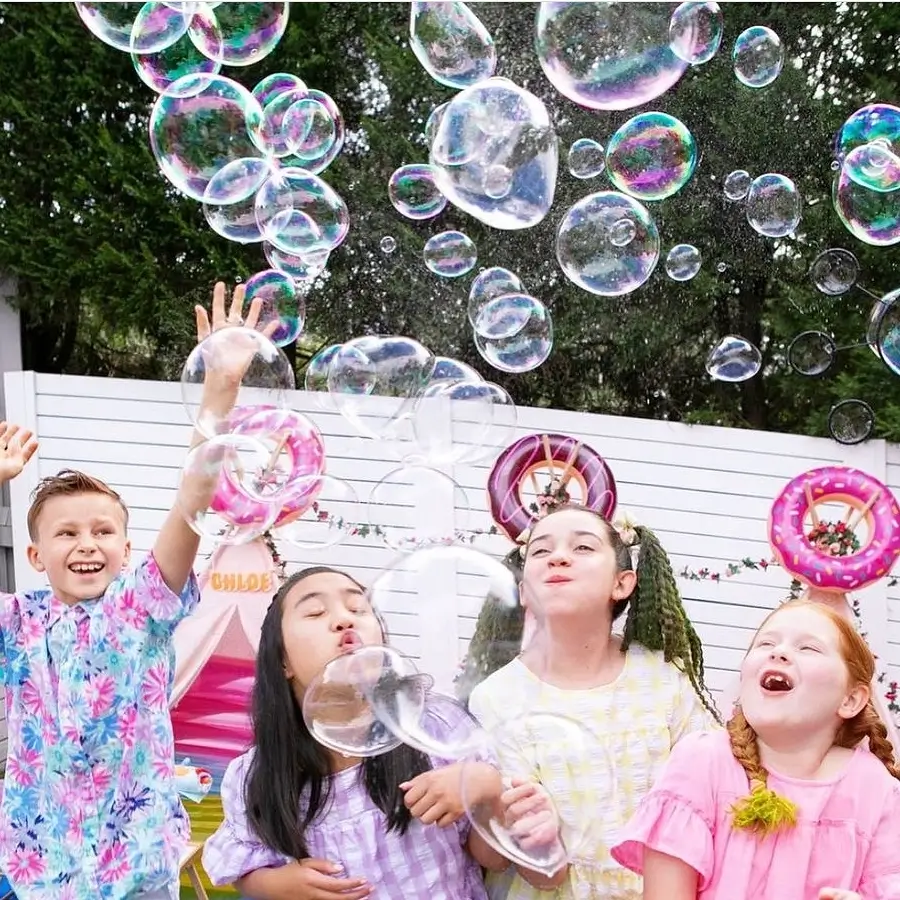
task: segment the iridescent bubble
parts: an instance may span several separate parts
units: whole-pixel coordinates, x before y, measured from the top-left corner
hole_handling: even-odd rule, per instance
[[[135,19],[142,7],[135,2],[75,2],[75,6],[80,18],[93,35],[108,45],[125,52],[130,52],[132,31]]]
[[[496,49],[490,34],[475,14],[462,2],[419,2],[411,2],[410,21],[410,48],[426,72],[438,83],[457,89],[464,89],[493,76],[497,61]]]
[[[659,200],[671,196],[681,189],[691,178],[697,163],[697,149],[692,133],[677,119],[661,112],[649,112],[637,115],[622,125],[610,139],[606,154],[606,166],[609,179],[619,190],[643,200]]]
[[[697,65],[705,63],[712,59],[719,50],[723,34],[723,17],[718,3],[711,1],[687,0],[678,6],[672,15],[669,27],[670,47],[677,57],[691,65]]]
[[[723,188],[726,198],[733,201],[743,200],[748,194],[752,181],[750,174],[745,170],[735,170],[728,174],[724,181]]]
[[[200,52],[188,35],[185,34],[172,44],[157,52],[138,55],[132,53],[132,61],[138,75],[145,84],[158,94],[173,95],[173,85],[186,75],[215,74],[219,72],[222,64],[210,59]],[[181,86],[187,85],[187,96],[193,92],[193,81],[182,81]]]
[[[767,173],[757,177],[750,185],[745,206],[747,221],[756,232],[767,237],[783,237],[794,232],[801,219],[801,198],[793,181],[782,174]]]
[[[846,228],[853,236],[867,244],[875,246],[889,246],[900,242],[900,190],[881,192],[865,188],[855,182],[842,167],[835,180],[833,186],[833,203],[838,216]]]
[[[407,218],[418,221],[432,218],[440,214],[447,205],[447,199],[437,186],[434,167],[426,164],[404,165],[392,174],[388,184],[388,196],[393,206],[399,213]]]
[[[219,3],[214,12],[206,9],[206,14],[214,17],[221,40],[214,44],[207,43],[205,33],[196,33],[192,27],[190,32],[198,47],[204,54],[227,66],[248,66],[257,63],[274,51],[286,29],[289,15],[287,2],[257,3]]]
[[[311,282],[325,270],[330,254],[329,250],[316,250],[301,254],[290,254],[267,242],[262,245],[265,257],[271,267],[293,278],[295,282]]]
[[[510,373],[522,373],[534,370],[546,361],[552,351],[553,345],[553,328],[550,313],[542,303],[534,298],[529,298],[529,314],[527,320],[512,335],[495,340],[488,339],[475,331],[474,336],[476,348],[481,356],[494,368],[500,371]],[[487,319],[493,318],[490,311],[491,304],[502,306],[507,303],[507,297],[500,297],[490,302],[484,314]],[[522,314],[523,308],[516,309],[517,318]]]
[[[696,276],[700,269],[702,260],[700,252],[695,246],[688,244],[679,244],[671,248],[667,256],[665,266],[667,275],[674,280],[681,282],[690,280]]]
[[[288,253],[303,254],[313,250],[332,250],[341,244],[347,235],[350,224],[349,212],[344,201],[332,188],[316,175],[298,168],[284,168],[270,175],[257,194],[255,204],[258,223],[267,240]]]
[[[873,305],[870,315],[866,339],[869,346],[893,374],[900,375],[900,288],[885,295]]]
[[[890,192],[900,188],[900,159],[883,140],[879,139],[871,143],[855,147],[844,158],[843,169],[856,184],[864,188],[878,192]]]
[[[829,296],[839,296],[851,289],[858,279],[859,271],[859,264],[854,254],[844,249],[837,248],[824,251],[817,256],[810,267],[809,275],[816,288],[822,293]]]
[[[446,357],[436,357],[434,370],[428,384],[429,389],[439,383],[445,386],[450,383],[457,383],[462,382],[476,384],[484,383],[479,373],[470,366],[457,360]]]
[[[568,279],[586,291],[603,296],[621,296],[636,290],[650,277],[658,261],[660,246],[658,230],[647,209],[636,200],[618,192],[602,191],[583,198],[566,212],[557,230],[556,253],[561,269]],[[621,221],[631,222],[635,230],[634,237],[624,246],[617,246],[613,239],[622,228]]]
[[[252,94],[263,108],[280,95],[289,91],[295,91],[307,92],[307,86],[298,76],[288,73],[274,73],[260,80],[252,90]]]
[[[430,147],[439,128],[444,115],[449,104],[448,101],[434,108],[430,114],[424,129],[424,134],[427,146]]]
[[[234,160],[216,173],[210,180],[204,192],[203,212],[207,222],[214,232],[229,240],[243,244],[261,242],[264,238],[256,220],[255,201],[256,193],[269,176],[270,169],[268,160],[251,158]]]
[[[468,317],[473,328],[477,328],[485,307],[491,300],[505,295],[521,293],[523,289],[522,283],[514,273],[501,267],[491,267],[483,271],[474,279],[470,289],[468,304]]]
[[[719,262],[716,267],[717,270],[720,274],[725,272],[727,269],[727,265],[723,262]]]
[[[341,349],[342,344],[333,344],[321,350],[312,357],[307,364],[304,379],[304,389],[309,392],[328,392],[328,374],[332,361]]]
[[[539,5],[536,27],[536,47],[539,61],[548,80],[564,96],[582,106],[593,109],[618,110],[634,108],[659,97],[677,83],[688,64],[677,57],[670,47],[669,36],[670,11],[665,4],[615,2],[597,3],[567,2],[543,2]]]
[[[286,111],[283,121],[283,128],[287,147],[291,153],[303,160],[316,160],[322,158],[330,150],[336,139],[337,127],[329,111],[324,104],[315,98],[307,97],[295,103]]]
[[[839,166],[853,149],[879,141],[885,141],[894,154],[900,154],[900,107],[883,103],[873,103],[865,106],[854,112],[845,122],[837,133],[835,139],[835,156]]]
[[[511,293],[492,298],[483,305],[473,327],[476,335],[495,341],[516,335],[528,322],[537,307],[543,307],[535,297],[522,293]]]
[[[435,168],[437,185],[451,203],[491,227],[503,230],[530,228],[544,219],[552,204],[555,190],[558,161],[557,139],[548,111],[540,99],[503,78],[492,78],[460,93],[449,104],[430,148],[430,161]],[[485,185],[491,181],[487,173],[499,171],[498,166],[509,172],[509,189],[499,198],[486,193]]]
[[[637,231],[635,224],[631,219],[623,218],[613,224],[610,230],[610,242],[617,247],[626,247],[634,238]]]
[[[288,142],[288,134],[285,127],[285,118],[292,106],[308,97],[308,89],[304,87],[288,89],[276,95],[263,108],[264,117],[263,122],[263,135],[268,153],[277,158],[283,158],[289,156],[291,152]]]
[[[245,300],[248,304],[258,299],[261,303],[257,327],[268,334],[271,341],[278,347],[283,347],[295,342],[302,332],[305,322],[305,304],[303,296],[296,289],[294,279],[277,270],[265,270],[254,275],[247,280],[245,288]],[[274,326],[274,330],[267,330],[270,325]]]
[[[323,107],[327,113],[331,124],[319,123],[319,129],[313,140],[307,143],[303,155],[292,154],[282,161],[282,165],[304,169],[313,174],[318,174],[326,170],[337,157],[344,146],[346,131],[343,115],[334,100],[327,94],[314,88],[307,91],[306,101],[315,101]],[[332,125],[334,136],[331,140]]]
[[[762,366],[762,356],[758,348],[744,338],[734,335],[726,335],[711,349],[706,362],[706,370],[713,379],[725,382],[736,383],[748,380],[758,374]]]
[[[474,242],[463,233],[456,231],[445,231],[430,238],[424,246],[423,255],[426,265],[431,272],[442,277],[453,278],[463,276],[472,270],[477,262],[477,251]]]
[[[871,436],[875,423],[875,416],[870,404],[857,399],[848,399],[838,403],[830,410],[827,423],[830,436],[839,443],[845,445],[854,445],[862,443]]]
[[[570,174],[579,179],[588,179],[593,178],[601,174],[605,167],[605,151],[603,145],[596,141],[586,138],[582,138],[575,141],[571,146],[568,153],[568,167]]]
[[[178,190],[195,200],[202,201],[209,181],[230,163],[236,160],[262,156],[262,109],[246,88],[221,75],[188,75],[172,84],[171,96],[159,96],[150,112],[149,133],[151,148],[163,174]]]
[[[416,399],[428,383],[434,370],[435,357],[429,350],[413,339],[400,336],[370,335],[353,339],[343,344],[330,363],[328,371],[328,386],[333,405],[359,434],[377,439],[387,435],[412,414]],[[377,405],[373,405],[368,397],[379,397]]]
[[[763,88],[774,82],[782,70],[784,59],[784,48],[780,39],[775,32],[765,26],[753,26],[740,34],[735,42],[732,54],[735,74],[740,82],[749,88]]]
[[[787,355],[789,364],[794,371],[803,376],[812,377],[824,374],[833,364],[836,354],[836,346],[834,340],[826,333],[819,331],[806,331],[796,336],[789,346]]]
[[[155,54],[171,46],[187,33],[191,17],[157,2],[146,2],[140,8],[132,26],[130,48],[132,54]]]
[[[380,242],[380,248],[383,253],[388,254],[392,254],[395,250],[397,246],[397,243],[395,238],[391,236],[383,236]]]

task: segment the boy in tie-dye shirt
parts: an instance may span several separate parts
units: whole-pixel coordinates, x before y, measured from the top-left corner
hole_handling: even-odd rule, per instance
[[[50,589],[0,596],[0,656],[5,684],[9,751],[0,820],[0,865],[20,900],[178,900],[179,860],[190,831],[175,785],[173,731],[167,703],[172,670],[172,630],[192,610],[200,597],[192,569],[200,541],[180,510],[185,507],[204,508],[215,487],[215,475],[184,476],[175,504],[146,559],[131,568],[127,509],[120,496],[103,482],[69,469],[40,482],[28,513],[29,563],[48,578]],[[227,417],[252,354],[236,347],[225,360],[207,360],[202,409],[207,417]],[[0,422],[0,484],[18,476],[38,447],[30,432]],[[197,308],[198,337],[240,320],[243,290],[236,290],[228,319],[225,314],[225,285],[218,284],[214,293],[212,325],[204,309]],[[255,325],[258,303],[249,310],[247,325]]]

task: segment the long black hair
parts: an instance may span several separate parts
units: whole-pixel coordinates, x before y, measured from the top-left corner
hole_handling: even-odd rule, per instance
[[[244,799],[248,821],[258,837],[268,847],[294,859],[303,859],[309,856],[305,836],[306,830],[320,814],[326,812],[331,801],[331,769],[329,752],[310,735],[292,687],[285,673],[285,652],[282,627],[283,605],[288,593],[304,579],[322,573],[340,574],[357,583],[344,572],[325,566],[315,566],[301,570],[288,578],[275,594],[262,625],[252,697],[252,719],[255,750],[244,786]],[[361,775],[370,798],[387,817],[388,829],[404,834],[412,820],[398,785],[432,768],[429,758],[419,751],[402,744],[391,751],[364,760]]]

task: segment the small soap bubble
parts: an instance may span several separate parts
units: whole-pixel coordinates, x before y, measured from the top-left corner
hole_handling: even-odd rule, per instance
[[[391,236],[383,236],[380,242],[380,248],[383,253],[388,254],[392,254],[395,250],[397,246],[397,243],[395,238]]]
[[[476,348],[485,361],[499,371],[518,374],[534,370],[546,361],[553,349],[553,328],[550,313],[540,301],[532,297],[514,295],[500,297],[490,302],[484,311],[480,325],[482,329],[489,330],[489,323],[496,323],[496,330],[506,335],[498,339],[486,338],[477,328],[474,333]],[[492,313],[496,306],[497,314]]]
[[[758,348],[744,338],[734,335],[726,335],[710,351],[706,364],[706,371],[715,380],[732,383],[738,383],[751,379],[760,372],[762,365],[762,356]]]
[[[388,196],[395,209],[406,218],[419,221],[432,218],[440,214],[447,205],[447,201],[436,184],[434,167],[426,164],[404,165],[392,174],[388,184]]]
[[[629,219],[621,219],[613,224],[610,230],[610,242],[617,247],[625,247],[634,239],[637,230],[634,222]]]
[[[427,268],[440,277],[455,278],[465,275],[473,269],[477,262],[477,251],[474,242],[463,233],[456,231],[446,231],[430,238],[426,243],[423,250],[423,255]]]
[[[857,281],[859,273],[859,264],[855,256],[850,251],[839,248],[825,250],[817,256],[810,268],[810,277],[817,290],[828,296],[839,296],[851,289]]]
[[[696,2],[696,0],[688,0],[677,7],[673,13],[669,26],[670,47],[677,57],[691,65],[699,65],[707,62],[713,58],[720,48],[723,34],[723,15],[717,2]]]
[[[752,181],[750,174],[745,170],[735,170],[728,174],[724,180],[723,189],[726,198],[733,201],[743,200],[748,194]]]
[[[260,310],[257,327],[267,333],[274,344],[279,347],[284,347],[296,341],[304,329],[306,311],[304,298],[297,288],[293,278],[277,270],[265,270],[250,277],[246,284],[245,300],[248,304],[258,299],[260,303]],[[266,328],[274,324],[274,330],[270,333]]]
[[[725,272],[727,269],[727,264],[723,262],[719,262],[716,267],[717,270],[720,274]]]
[[[854,445],[862,443],[871,436],[875,423],[875,415],[870,405],[864,401],[856,399],[850,399],[838,402],[829,413],[827,424],[830,436],[839,443],[845,445]]]
[[[468,309],[468,318],[474,329],[478,332],[479,322],[484,321],[483,313],[487,305],[496,298],[510,295],[521,294],[523,290],[522,283],[516,275],[508,270],[500,267],[491,267],[483,271],[474,279],[469,292]]]
[[[836,346],[834,340],[826,333],[819,331],[807,331],[795,336],[788,349],[788,362],[792,369],[798,374],[809,377],[822,375],[832,366],[836,355]]]
[[[681,282],[690,280],[696,276],[700,269],[702,260],[700,252],[696,247],[690,244],[679,244],[671,248],[667,256],[665,266],[668,276],[674,280]]]
[[[766,87],[775,81],[782,69],[784,61],[784,47],[778,35],[769,28],[762,26],[754,26],[741,33],[735,42],[732,55],[735,74],[738,80],[747,87],[754,88]]]
[[[783,237],[794,232],[801,219],[801,197],[793,181],[782,174],[767,173],[758,177],[751,183],[746,200],[746,213],[747,221],[756,232],[767,237]]]
[[[596,177],[602,173],[605,167],[605,151],[603,145],[593,139],[582,138],[575,141],[569,149],[567,161],[570,174],[579,179],[590,179]]]
[[[612,135],[606,150],[606,169],[611,182],[621,191],[642,200],[662,200],[678,192],[690,179],[695,169],[698,156],[696,143],[692,134],[680,120],[661,112],[648,112],[639,114],[626,122]]]

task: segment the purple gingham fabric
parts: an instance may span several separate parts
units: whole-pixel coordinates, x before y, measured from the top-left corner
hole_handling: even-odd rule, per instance
[[[332,776],[332,801],[305,834],[310,856],[342,865],[345,878],[365,878],[373,888],[372,899],[383,900],[488,900],[480,868],[464,849],[471,828],[465,816],[451,827],[426,826],[414,819],[405,835],[388,831],[384,814],[371,802],[362,779],[361,764]],[[225,821],[204,846],[203,865],[214,885],[226,885],[259,868],[283,866],[291,860],[261,843],[247,823],[243,797],[245,780],[253,753],[252,749],[229,764],[221,788]],[[462,710],[448,715],[448,706],[442,703],[438,721],[433,717],[428,731],[437,738],[443,729],[447,735],[458,735],[460,729],[469,727]],[[432,757],[435,768],[448,761]]]

